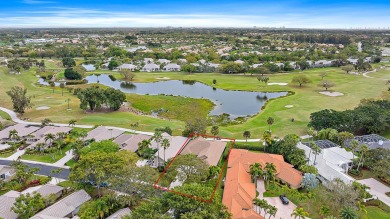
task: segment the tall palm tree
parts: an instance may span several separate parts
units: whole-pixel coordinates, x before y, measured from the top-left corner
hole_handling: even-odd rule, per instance
[[[9,132],[9,139],[13,141],[13,142],[18,139],[19,139],[18,131],[14,129],[10,131]]]
[[[278,210],[275,206],[270,205],[270,208],[269,206],[268,212],[270,215],[269,214],[269,219],[272,217],[270,216],[274,216],[274,218]]]
[[[162,133],[160,131],[156,131],[153,136],[152,139],[156,142],[157,146],[158,158],[159,160],[159,146],[161,145],[159,145],[162,139]],[[157,161],[158,163],[157,162],[157,167],[159,167],[159,161]]]
[[[267,161],[265,168],[265,174],[267,178],[268,181],[275,180],[275,175],[277,171],[276,168],[275,164],[272,163],[268,163]]]
[[[351,207],[343,207],[340,212],[340,215],[341,219],[357,219],[358,217],[356,211]]]
[[[66,134],[64,132],[60,132],[56,134],[57,139],[56,137],[57,146],[60,151],[61,156],[62,154],[62,147],[64,143],[64,141]]]
[[[314,143],[313,142],[312,149],[312,150],[315,155],[315,159],[313,164],[316,165],[316,160],[317,154],[318,156],[321,152],[321,148],[317,145]]]
[[[73,119],[69,121],[69,126],[70,126],[74,127],[77,121]]]
[[[46,134],[44,138],[46,144],[47,141],[51,142],[49,143],[49,147],[51,147],[53,142],[55,139],[55,138],[54,134],[50,133],[49,133],[47,134]]]
[[[255,183],[257,186],[256,180],[257,182],[258,177],[262,176],[263,171],[261,163],[255,163],[250,165],[250,173],[252,177],[252,179]]]
[[[165,155],[165,151],[170,145],[170,143],[168,139],[164,138],[161,143],[161,145],[164,149],[164,164],[166,162]]]
[[[309,213],[304,210],[303,208],[299,207],[297,207],[297,209],[296,207],[291,215],[293,217],[295,218],[293,219],[300,218],[298,219],[303,219],[309,216]]]
[[[269,131],[271,131],[270,128],[271,126],[274,122],[274,118],[270,117],[269,118],[268,116],[267,123],[269,126]]]
[[[369,150],[369,149],[366,144],[362,144],[362,146],[361,144],[359,149],[360,155],[360,160],[358,164],[357,170],[359,171],[361,165],[362,167],[364,164],[364,157],[367,153]]]
[[[243,136],[246,140],[247,143],[248,138],[252,137],[251,136],[251,132],[249,131],[245,131],[243,132]]]
[[[353,139],[350,143],[350,147],[352,151],[353,155],[353,159],[351,160],[354,160],[356,150],[359,146],[359,142],[358,141],[354,139],[354,141]]]
[[[271,144],[272,142],[272,133],[270,131],[266,130],[263,134],[263,139],[265,143],[265,146],[267,146]],[[264,151],[266,151],[265,149],[264,147]]]

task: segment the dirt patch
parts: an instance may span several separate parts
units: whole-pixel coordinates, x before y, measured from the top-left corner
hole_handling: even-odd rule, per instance
[[[52,107],[44,106],[40,106],[42,107],[37,107],[36,110],[46,110],[51,108]]]
[[[160,80],[170,80],[170,78],[166,77],[158,77],[155,79]]]
[[[341,96],[345,95],[343,93],[339,92],[332,92],[328,91],[324,91],[322,92],[318,92],[321,94],[333,97]]]
[[[288,83],[280,82],[272,82],[274,83],[269,83],[266,85],[277,85],[284,86],[288,85]]]

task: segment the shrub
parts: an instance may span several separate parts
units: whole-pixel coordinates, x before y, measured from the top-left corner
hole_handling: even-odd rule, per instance
[[[75,80],[66,82],[66,85],[71,85],[86,84],[88,82],[85,78],[84,80]]]
[[[81,74],[72,69],[66,69],[64,73],[65,78],[71,80],[81,80],[82,78]]]
[[[238,144],[236,143],[234,147],[236,149],[245,149],[251,151],[262,151],[264,150],[264,146],[260,145],[256,146],[257,145],[252,145]]]

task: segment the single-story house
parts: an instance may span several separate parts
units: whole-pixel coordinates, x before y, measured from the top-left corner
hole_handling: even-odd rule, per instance
[[[259,63],[261,64],[254,64],[253,63],[252,68],[256,68],[260,66],[263,66],[263,63]]]
[[[21,192],[21,194],[25,194],[29,193],[32,194],[35,192],[41,194],[42,197],[46,198],[53,194],[58,198],[61,197],[64,188],[60,186],[49,184],[44,184],[46,185],[41,185],[33,187],[31,187]]]
[[[370,150],[378,148],[382,148],[390,150],[390,140],[383,137],[379,135],[375,134],[368,134],[370,135],[357,136],[353,138],[358,141],[360,145],[365,143]],[[350,142],[353,140],[351,139],[347,139],[344,144],[346,147],[350,147]],[[359,150],[359,148],[356,149]]]
[[[207,63],[208,66],[212,68],[216,69],[220,67],[220,64],[211,63]]]
[[[206,62],[206,60],[202,59],[198,61],[200,64],[205,64]]]
[[[188,142],[188,143],[183,149],[180,154],[194,154],[196,155],[202,160],[206,163],[211,166],[216,166],[218,163],[226,147],[226,142],[211,140],[209,141],[202,137],[199,137],[195,139]]]
[[[15,203],[17,198],[20,196],[20,192],[15,191],[11,190],[0,197],[0,218],[9,219],[17,219],[18,217],[16,213],[11,210],[11,208],[14,204]]]
[[[138,143],[142,142],[144,140],[148,140],[152,137],[147,135],[141,134],[137,134],[133,135],[129,134],[123,134],[116,138],[114,141],[116,143],[120,146],[121,149],[133,152],[136,152],[138,149]]]
[[[174,157],[179,153],[182,148],[186,143],[188,138],[180,136],[171,136],[167,134],[163,135],[163,138],[168,139],[170,146],[166,149],[165,150],[165,161]],[[160,142],[160,147],[158,151],[159,152],[156,152],[154,160],[152,164],[153,168],[158,166],[158,161],[162,166],[164,163],[164,148],[162,147]],[[157,148],[157,143],[154,141],[152,141],[152,148]]]
[[[200,67],[200,64],[198,63],[192,63],[190,64],[196,67]]]
[[[311,149],[310,144],[306,143],[306,145],[298,142],[297,147],[304,150],[309,165],[314,165],[318,170],[319,178],[323,181],[331,181],[334,179],[339,178],[347,184],[355,180],[347,174],[353,163],[352,159],[354,157],[352,152],[349,152],[335,144],[331,144],[326,140],[322,141],[324,142],[315,141],[315,144],[321,148],[321,152],[316,156]]]
[[[350,58],[348,58],[347,61],[352,64],[355,65],[357,65],[358,61],[358,59]]]
[[[331,67],[332,65],[332,61],[324,60],[317,60],[319,61],[315,61],[313,64],[313,67],[316,68],[327,67]]]
[[[152,63],[148,63],[150,64],[145,64],[143,68],[142,69],[143,72],[149,72],[160,71],[160,66],[156,64]]]
[[[100,126],[96,128],[87,133],[87,138],[86,136],[85,140],[90,140],[95,139],[97,142],[106,140],[113,139],[124,133],[124,131],[117,129],[109,129],[103,126]]]
[[[241,64],[241,65],[245,64],[245,62],[241,60],[238,60],[234,61],[234,63]]]
[[[185,59],[178,59],[178,63],[179,62],[184,64],[187,63],[187,60]]]
[[[25,143],[31,144],[43,138],[48,134],[58,135],[56,134],[61,133],[69,134],[72,129],[73,128],[67,127],[50,126],[46,126],[42,128],[31,134],[27,136],[27,142]]]
[[[131,214],[131,210],[128,208],[125,208],[121,209],[117,211],[105,219],[121,219],[123,217],[127,215],[130,215]]]
[[[96,67],[92,64],[82,64],[81,66],[85,68],[87,72],[91,71],[95,71],[96,69]]]
[[[181,69],[181,68],[178,64],[174,63],[170,63],[165,66],[163,68],[164,71],[180,71]]]
[[[15,173],[15,172],[14,168],[13,168],[9,166],[4,165],[0,165],[0,180],[5,181],[9,181]]]
[[[17,135],[21,138],[25,138],[32,133],[40,129],[41,128],[37,126],[33,126],[22,124],[15,124],[17,125],[10,126],[0,131],[0,140],[4,142],[9,141],[9,135],[10,131],[15,130],[17,131]]]
[[[138,67],[132,64],[123,64],[117,67],[118,70],[128,70],[135,71],[137,68]]]
[[[144,58],[144,62],[147,64],[152,63],[154,63],[154,60],[151,58]]]
[[[66,197],[62,199],[33,216],[32,219],[44,218],[53,217],[61,218],[68,217],[72,217],[76,215],[80,208],[82,204],[83,204],[91,199],[91,198],[88,193],[83,190],[79,190]]]

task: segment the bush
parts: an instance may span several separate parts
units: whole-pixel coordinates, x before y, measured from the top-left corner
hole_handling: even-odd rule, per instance
[[[111,75],[108,75],[108,76],[111,80],[112,81],[116,81],[117,80],[115,76]]]
[[[65,78],[71,80],[81,80],[82,78],[81,74],[72,69],[66,69],[64,73]]]
[[[264,151],[264,146],[260,145],[259,146],[253,145],[238,144],[236,143],[234,147],[236,149],[245,149],[251,151]]]
[[[71,85],[86,84],[88,81],[85,79],[81,80],[75,80],[66,82],[66,85]]]

